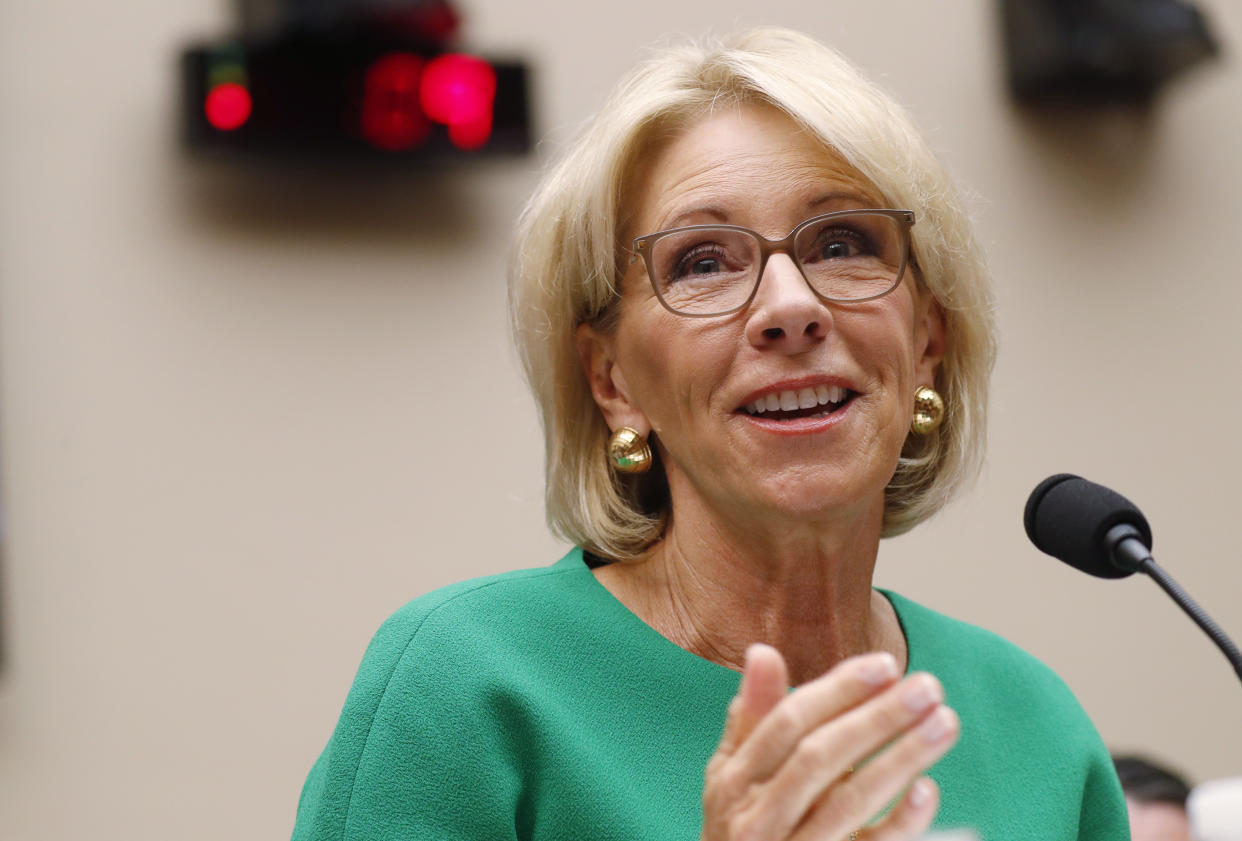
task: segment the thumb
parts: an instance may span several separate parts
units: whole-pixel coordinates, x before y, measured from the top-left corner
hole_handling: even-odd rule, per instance
[[[729,755],[744,742],[762,719],[788,694],[788,670],[782,655],[773,647],[758,643],[748,647],[742,680],[737,694],[730,704],[724,731],[717,754]]]

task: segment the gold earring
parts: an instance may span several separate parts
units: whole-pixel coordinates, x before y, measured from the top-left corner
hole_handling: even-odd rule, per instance
[[[608,441],[607,452],[613,468],[623,474],[642,474],[650,469],[652,461],[652,453],[646,439],[637,431],[629,427],[621,427],[612,433]]]
[[[921,386],[915,391],[913,416],[910,429],[914,433],[920,435],[927,435],[939,428],[944,419],[945,413],[944,401],[937,391],[929,387]]]

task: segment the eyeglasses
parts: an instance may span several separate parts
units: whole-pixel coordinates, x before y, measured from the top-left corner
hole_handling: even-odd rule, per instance
[[[751,229],[730,225],[696,225],[657,232],[634,239],[632,262],[642,256],[655,293],[662,304],[674,313],[695,318],[728,315],[747,306],[756,294],[769,256],[782,252],[791,258],[815,294],[823,301],[855,303],[885,296],[900,284],[909,258],[910,244],[909,230],[916,218],[910,210],[864,209],[834,212],[813,217],[797,225],[784,240],[770,241]]]

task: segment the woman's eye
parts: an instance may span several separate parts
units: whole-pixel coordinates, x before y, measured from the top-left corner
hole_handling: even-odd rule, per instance
[[[825,259],[832,259],[849,257],[853,252],[853,248],[851,243],[844,240],[837,239],[826,242],[821,250],[821,257]]]
[[[673,265],[673,269],[669,274],[671,280],[690,277],[721,274],[726,271],[726,263],[727,255],[716,248],[700,248],[692,249],[683,254]]]
[[[857,257],[873,253],[868,237],[856,231],[840,229],[822,233],[819,239],[820,244],[815,253],[816,259],[839,259]]]

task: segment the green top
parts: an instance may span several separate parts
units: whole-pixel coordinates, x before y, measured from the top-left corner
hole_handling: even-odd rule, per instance
[[[560,841],[695,841],[700,833],[702,772],[721,735],[727,705],[736,691],[740,675],[677,647],[639,619],[599,584],[576,548],[553,566],[459,583],[412,601],[384,624],[370,644],[333,736],[309,774],[298,809],[294,841],[457,839],[556,839]],[[1124,803],[1108,754],[1087,717],[1063,682],[1038,661],[993,634],[936,613],[888,592],[908,640],[910,668],[937,674],[962,722],[960,743],[930,771],[943,791],[936,828],[973,827],[984,841],[1124,841],[1129,838]]]

